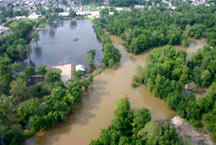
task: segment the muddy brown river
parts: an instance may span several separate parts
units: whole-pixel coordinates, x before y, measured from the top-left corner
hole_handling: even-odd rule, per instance
[[[114,105],[117,100],[124,97],[128,97],[131,103],[131,109],[145,108],[149,109],[153,120],[158,120],[158,121],[171,119],[175,114],[172,110],[168,109],[164,101],[158,98],[154,97],[152,93],[144,86],[140,86],[136,88],[131,88],[131,78],[134,74],[137,66],[138,65],[144,66],[146,63],[145,59],[149,52],[139,55],[135,56],[127,53],[121,44],[123,42],[120,38],[115,36],[111,36],[114,46],[119,49],[122,55],[120,63],[116,70],[108,69],[104,71],[99,75],[95,77],[94,81],[94,85],[92,89],[90,89],[88,93],[83,96],[81,103],[76,104],[75,113],[70,116],[67,121],[41,134],[38,134],[31,138],[26,141],[24,145],[85,145],[89,144],[91,140],[99,137],[100,130],[107,127],[110,123],[112,118],[112,113],[114,109]]]

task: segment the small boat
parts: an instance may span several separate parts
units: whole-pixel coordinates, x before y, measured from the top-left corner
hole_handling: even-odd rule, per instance
[[[80,39],[78,38],[73,38],[73,41],[78,41]]]

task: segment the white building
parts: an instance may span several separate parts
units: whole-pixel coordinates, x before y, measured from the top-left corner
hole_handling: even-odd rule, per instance
[[[134,5],[134,8],[137,9],[144,9],[145,8],[144,5]]]
[[[16,16],[15,19],[17,20],[26,19],[26,16]]]
[[[94,11],[96,12],[89,12],[89,16],[87,17],[94,19],[95,18],[99,18],[100,16],[100,12],[98,11]]]
[[[34,13],[30,15],[29,14],[28,19],[33,20],[38,19],[42,16],[35,14],[37,13]]]
[[[58,14],[60,15],[58,16],[62,16],[65,17],[69,16],[69,12],[62,12]]]
[[[123,11],[125,9],[122,7],[116,7],[115,9],[119,12]]]
[[[114,15],[114,12],[109,12],[109,15]]]
[[[80,71],[85,72],[86,70],[85,71],[85,66],[80,64],[78,65],[76,65],[75,69],[76,71]]]
[[[88,12],[83,11],[80,11],[76,12],[76,15],[79,16],[86,16],[90,13]]]

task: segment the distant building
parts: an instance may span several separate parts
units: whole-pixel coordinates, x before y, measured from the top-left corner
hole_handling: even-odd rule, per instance
[[[114,12],[109,12],[109,15],[114,15]]]
[[[123,11],[125,9],[122,7],[116,7],[115,9],[119,12]]]
[[[100,16],[100,12],[98,11],[94,11],[96,12],[89,12],[88,14],[89,16],[87,17],[94,19],[95,18],[99,18]]]
[[[42,16],[35,14],[37,13],[34,13],[30,15],[29,14],[28,19],[32,20],[37,19],[38,19]]]
[[[134,8],[137,9],[144,9],[145,8],[144,5],[134,5]]]
[[[87,16],[88,14],[88,12],[83,11],[80,11],[76,12],[76,15],[79,16]]]
[[[17,20],[26,19],[26,16],[16,16],[15,19]]]
[[[58,16],[62,16],[65,17],[69,16],[69,12],[62,12],[58,14],[60,15]]]

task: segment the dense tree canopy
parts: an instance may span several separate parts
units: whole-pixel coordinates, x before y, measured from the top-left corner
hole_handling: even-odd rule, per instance
[[[192,59],[190,60],[188,65],[191,69],[192,73],[193,71],[193,76],[194,82],[200,86],[204,87],[208,87],[212,82],[216,81],[215,75],[216,73],[216,51],[214,48],[208,47],[207,46],[202,49],[198,50],[194,55]]]
[[[212,6],[209,7],[201,6],[196,7],[188,5],[185,5],[182,9],[178,9],[171,11],[166,9],[164,10],[153,6],[150,10],[146,9],[142,11],[132,9],[131,11],[115,12],[114,16],[109,16],[108,13],[103,13],[102,17],[99,20],[99,22],[103,28],[105,28],[111,33],[118,36],[122,37],[127,42],[126,46],[128,51],[132,53],[137,54],[142,52],[149,48],[154,47],[165,45],[167,44],[172,45],[177,45],[181,44],[186,46],[190,44],[190,40],[189,37],[198,38],[205,37],[210,45],[215,46],[216,39],[215,28],[216,24],[214,20],[216,20],[215,12],[216,8]]]
[[[148,60],[148,64],[143,68],[138,66],[136,74],[133,78],[134,81],[145,84],[155,96],[165,99],[167,106],[172,109],[177,111],[180,116],[186,119],[196,127],[200,128],[202,124],[201,124],[200,120],[202,120],[204,125],[212,134],[214,139],[216,140],[215,131],[215,118],[213,117],[215,112],[215,97],[216,93],[215,91],[216,87],[215,80],[215,67],[214,63],[215,55],[215,49],[210,47],[205,47],[197,51],[194,55],[189,61],[188,65],[186,65],[186,53],[182,51],[178,51],[173,48],[169,46],[154,49],[150,54]],[[210,85],[208,91],[204,96],[197,98],[194,93],[197,91],[197,86],[202,86],[207,87]],[[183,92],[183,86],[187,83],[189,83],[190,92]]]

